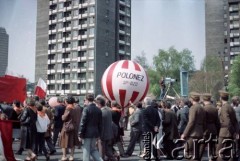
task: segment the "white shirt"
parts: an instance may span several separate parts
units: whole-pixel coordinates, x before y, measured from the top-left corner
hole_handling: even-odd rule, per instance
[[[42,117],[38,115],[37,121],[36,122],[37,132],[44,133],[47,131],[48,126],[50,123],[50,121],[47,115],[46,116],[46,113],[44,117]]]

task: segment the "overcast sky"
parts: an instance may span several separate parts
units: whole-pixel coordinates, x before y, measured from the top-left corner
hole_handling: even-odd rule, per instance
[[[192,51],[195,58],[196,67],[199,68],[202,61],[205,55],[205,19],[204,0],[132,0],[132,58],[144,51],[146,54],[150,64],[152,61],[152,57],[157,54],[159,49],[167,49],[171,46],[175,46],[176,49],[180,50],[187,48]],[[5,27],[9,36],[9,65],[8,70],[18,74],[23,75],[31,81],[34,81],[35,63],[36,26],[37,0],[0,0],[0,26]]]

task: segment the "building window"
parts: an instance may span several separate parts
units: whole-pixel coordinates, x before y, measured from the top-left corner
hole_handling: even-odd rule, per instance
[[[63,53],[62,56],[63,59],[68,58],[69,58],[70,53]]]
[[[226,55],[224,58],[225,63],[226,62],[228,61],[228,57]]]
[[[90,17],[89,20],[89,24],[94,24],[95,22],[95,18],[94,17]]]
[[[71,62],[72,69],[77,69],[78,65],[78,63],[77,62],[73,62],[72,64]]]
[[[71,79],[75,79],[76,81],[77,77],[77,73],[71,73]]]
[[[57,36],[58,39],[62,39],[62,33],[58,33]]]
[[[88,53],[88,57],[94,57],[94,50],[89,50]]]
[[[78,85],[78,89],[81,90],[86,90],[86,84],[84,83],[82,83]]]
[[[77,51],[73,51],[72,54],[72,58],[78,58],[78,52]]]
[[[94,35],[94,33],[95,29],[93,28],[89,28],[89,35]]]
[[[60,44],[57,44],[57,50],[62,50],[62,43],[58,43]]]
[[[79,62],[78,65],[79,68],[86,68],[86,62]]]
[[[73,10],[73,16],[78,16],[79,14],[79,10]]]
[[[72,44],[72,48],[77,48],[78,46],[78,41],[73,41]]]
[[[79,51],[78,55],[80,56],[78,57],[85,57],[86,55],[86,51]]]
[[[57,24],[57,29],[62,29],[63,27],[63,22],[62,24],[61,22]]]
[[[62,85],[61,84],[57,84],[57,90],[62,90]]]
[[[62,90],[69,90],[70,88],[69,89],[70,85],[68,84],[63,84],[62,86]]]
[[[58,13],[57,16],[58,19],[62,19],[63,17],[63,13],[61,12],[62,13]]]
[[[70,74],[68,73],[64,73],[63,75],[62,73],[62,78],[65,79],[70,79]]]
[[[61,72],[60,74],[59,72],[57,75],[56,73],[57,80],[61,80],[62,76]]]
[[[89,83],[88,86],[89,86],[89,90],[93,90],[94,88],[94,87],[93,83]]]
[[[94,46],[94,39],[89,39],[89,46]]]
[[[50,44],[49,46],[49,50],[55,50],[56,48],[56,44]]]
[[[224,39],[224,43],[226,44],[228,42],[227,39]]]
[[[86,80],[86,73],[78,73],[78,78],[81,80]]]
[[[57,60],[61,60],[62,58],[62,54],[60,53],[58,54],[57,55]]]
[[[77,6],[79,4],[79,0],[73,0],[73,6]]]
[[[78,27],[78,20],[74,20],[73,23],[73,27]]]
[[[58,9],[63,9],[64,5],[64,3],[59,3],[58,5]]]
[[[90,8],[89,6],[89,13],[95,13],[95,7],[91,6]]]
[[[61,70],[62,68],[62,64],[57,64],[57,70]]]
[[[55,90],[54,85],[48,85],[48,90],[54,90],[54,88]]]
[[[88,79],[94,79],[94,72],[89,72],[88,75]]]
[[[78,83],[74,83],[72,84],[71,85],[71,90],[77,90],[78,85],[76,84]]]
[[[79,31],[76,30],[72,31],[73,35],[72,33],[73,37],[73,38],[78,36],[78,32]]]
[[[88,68],[94,68],[94,61],[88,61]]]

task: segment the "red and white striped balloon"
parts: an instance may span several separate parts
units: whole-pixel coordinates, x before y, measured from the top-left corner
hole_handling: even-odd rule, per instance
[[[143,67],[137,63],[129,60],[122,60],[114,63],[109,66],[105,71],[102,77],[102,90],[104,94],[109,100],[113,101],[113,100],[117,101],[117,103],[123,107],[127,106],[130,100],[133,103],[143,100],[147,93],[149,88],[149,79],[147,74]]]

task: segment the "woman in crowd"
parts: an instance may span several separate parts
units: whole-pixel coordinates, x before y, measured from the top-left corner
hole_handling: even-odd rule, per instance
[[[25,160],[26,161],[34,161],[36,158],[36,154],[33,152],[36,138],[35,139],[37,132],[36,124],[37,118],[37,110],[35,106],[35,101],[33,98],[29,98],[28,100],[27,98],[27,105],[28,105],[24,110],[22,115],[20,119],[21,125],[26,127],[27,134],[26,135],[26,147],[24,148],[28,149],[28,154]]]
[[[75,101],[73,97],[71,96],[70,96],[65,100],[66,108],[66,109],[63,116],[62,117],[63,122],[64,122],[62,130],[60,136],[60,146],[62,149],[62,153],[63,153],[61,161],[67,161],[65,160],[73,161],[74,159],[74,154],[75,146],[79,145],[78,134],[77,128],[73,129],[69,131],[68,126],[69,128],[69,124],[73,124],[74,127],[77,127],[77,122],[78,118],[77,118],[79,114],[76,112],[75,111],[75,107],[74,105]],[[68,158],[67,159],[66,153],[66,149],[69,148],[71,149],[70,157]]]

